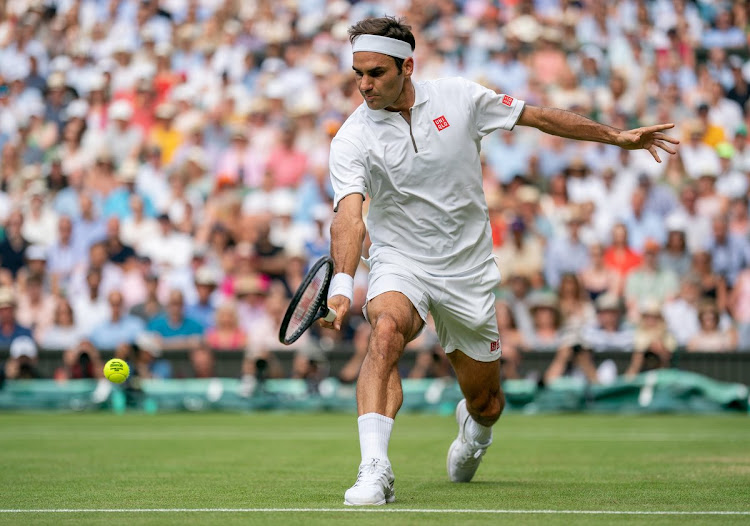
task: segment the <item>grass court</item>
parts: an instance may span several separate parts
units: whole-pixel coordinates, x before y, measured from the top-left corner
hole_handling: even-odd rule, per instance
[[[343,505],[343,492],[354,482],[359,456],[355,416],[339,414],[109,414],[101,413],[69,414],[0,414],[0,525],[61,525],[126,524],[132,525],[337,524],[476,524],[722,524],[750,524],[750,420],[745,416],[690,416],[504,415],[496,428],[495,440],[472,484],[450,484],[445,471],[445,454],[458,429],[452,416],[399,415],[389,451],[396,476],[396,504],[375,508],[350,508]]]

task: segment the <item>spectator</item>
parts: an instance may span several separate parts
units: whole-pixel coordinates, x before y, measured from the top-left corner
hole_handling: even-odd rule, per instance
[[[683,187],[680,193],[680,205],[666,218],[666,224],[671,225],[670,228],[678,228],[685,231],[688,250],[692,252],[705,248],[705,242],[710,237],[711,231],[711,227],[710,220],[706,217],[699,214],[696,207],[697,197],[697,193],[694,184],[689,183]]]
[[[623,320],[623,311],[621,302],[617,297],[610,295],[599,296],[596,302],[597,322],[582,330],[583,346],[596,352],[607,351],[621,351],[628,352],[633,350],[633,329]]]
[[[190,237],[182,233],[177,232],[167,214],[163,214],[158,217],[159,226],[160,230],[158,235],[151,238],[143,243],[141,253],[149,258],[159,269],[178,268],[187,266],[191,260],[193,249],[193,242]]]
[[[579,273],[581,285],[593,302],[601,295],[607,293],[612,293],[617,294],[621,287],[620,282],[620,277],[614,269],[605,265],[604,258],[604,249],[602,244],[594,243],[589,246],[589,265]]]
[[[708,300],[716,303],[722,313],[727,308],[727,284],[725,279],[713,270],[712,259],[711,253],[706,251],[699,251],[694,254],[692,259],[691,274],[696,278],[700,285],[700,298],[703,300]]]
[[[121,292],[117,291],[111,291],[108,296],[108,301],[110,314],[110,318],[103,323],[96,325],[91,332],[90,339],[93,345],[99,349],[114,349],[124,343],[130,344],[134,342],[139,333],[143,332],[145,325],[141,319],[135,316],[127,314],[125,309],[123,296]]]
[[[239,279],[235,285],[235,292],[238,302],[237,308],[240,325],[244,327],[250,327],[259,319],[264,318],[268,307],[266,299],[268,295],[268,287],[264,279],[258,274],[244,276]]]
[[[18,272],[23,266],[25,262],[25,252],[30,243],[22,236],[22,227],[24,219],[23,213],[16,209],[8,217],[5,228],[5,237],[0,243],[0,266],[5,269],[9,270],[13,277],[15,278]]]
[[[264,311],[261,317],[255,319],[248,327],[248,343],[243,364],[243,374],[256,377],[260,379],[280,377],[284,374],[275,352],[282,345],[278,342],[277,333],[286,309],[287,300],[283,286],[277,283],[269,292]],[[305,349],[312,345],[309,333],[304,333],[296,342],[285,348],[294,351],[304,353]]]
[[[45,293],[43,286],[43,280],[41,275],[32,274],[26,280],[23,292],[18,296],[16,312],[16,318],[19,323],[29,328],[34,334],[38,331],[43,331],[52,324],[54,316],[56,301],[52,295]]]
[[[687,275],[682,277],[680,285],[680,291],[677,297],[672,300],[665,303],[662,310],[665,321],[669,332],[675,336],[679,347],[685,347],[690,339],[699,331],[698,314],[698,305],[701,293],[701,281],[697,276],[691,275]]]
[[[214,350],[224,351],[244,349],[247,343],[247,335],[238,325],[237,309],[235,304],[227,302],[223,304],[216,309],[215,314],[215,321],[212,327],[207,330],[205,336],[205,340],[208,346]]]
[[[135,258],[135,252],[133,248],[125,244],[121,241],[120,228],[120,221],[116,216],[112,216],[107,220],[106,227],[106,237],[104,241],[109,261],[121,267],[122,268],[131,258]]]
[[[33,244],[37,244],[48,247],[56,241],[57,214],[47,204],[44,199],[46,191],[42,182],[38,181],[39,185],[32,183],[29,209],[24,215],[23,225],[22,229],[23,239]]]
[[[677,275],[673,271],[660,268],[659,263],[660,246],[656,242],[649,241],[645,246],[641,265],[627,276],[625,283],[624,296],[629,319],[638,320],[640,304],[645,298],[656,300],[660,304],[676,296],[679,286]]]
[[[73,228],[73,220],[68,216],[61,216],[58,221],[58,240],[49,248],[47,260],[47,268],[51,276],[53,284],[53,291],[61,290],[67,291],[71,277],[75,268],[82,263],[82,248],[74,243]]]
[[[64,299],[57,299],[53,320],[51,325],[36,331],[35,336],[41,348],[48,350],[56,350],[61,351],[74,348],[84,339],[84,335],[80,328],[76,325],[72,307],[68,301]]]
[[[662,219],[656,214],[646,211],[645,207],[647,194],[643,187],[640,186],[635,188],[631,196],[630,205],[630,209],[626,211],[622,218],[622,222],[627,229],[629,245],[636,252],[642,252],[647,242],[652,241],[662,245],[666,239],[666,234]]]
[[[686,238],[685,232],[681,225],[667,222],[667,240],[663,250],[659,252],[659,267],[664,270],[672,271],[677,276],[684,276],[689,271],[691,264],[691,257],[687,249]]]
[[[715,216],[712,222],[712,235],[707,245],[707,249],[710,253],[712,268],[725,280],[728,285],[733,285],[738,273],[750,263],[750,244],[745,236],[732,234],[730,232],[727,218],[723,216]]]
[[[93,270],[98,271],[101,277],[101,294],[106,295],[111,291],[120,289],[122,281],[122,269],[117,265],[109,261],[106,242],[102,240],[96,242],[90,246],[88,260],[76,268],[71,278],[69,294],[71,298],[75,298],[81,295],[85,295],[88,290],[87,281],[88,273]]]
[[[661,313],[661,304],[656,300],[649,299],[642,302],[639,309],[639,322],[635,330],[633,355],[629,366],[625,374],[631,377],[641,372],[661,368],[669,367],[672,358],[672,354],[678,345],[675,339],[667,329]]]
[[[282,131],[280,140],[277,146],[269,152],[267,163],[267,168],[272,175],[276,185],[280,187],[295,187],[301,182],[303,174],[307,168],[307,156],[296,148],[295,144],[296,136],[296,132],[294,126],[285,126]]]
[[[106,227],[104,222],[97,216],[92,196],[86,190],[80,193],[79,201],[80,215],[74,225],[74,230],[75,234],[74,243],[83,250],[87,250],[96,242],[104,238],[106,234]]]
[[[4,372],[5,378],[13,380],[16,379],[34,379],[42,377],[38,370],[38,351],[34,340],[29,336],[22,335],[17,337],[10,343],[9,358],[5,363]]]
[[[9,347],[16,338],[23,336],[32,337],[31,329],[19,324],[16,319],[16,299],[12,290],[3,286],[0,290],[0,347]]]
[[[713,27],[704,32],[702,39],[702,47],[709,48],[717,47],[722,48],[742,48],[747,46],[747,42],[743,30],[733,25],[732,12],[727,8],[720,8],[716,16]]]
[[[527,228],[522,219],[516,217],[510,225],[510,238],[506,240],[502,247],[494,252],[502,275],[523,275],[535,283],[539,283],[543,267],[544,255],[542,243],[538,237],[532,233],[527,232]]]
[[[190,352],[190,361],[194,378],[211,378],[216,376],[215,367],[215,359],[213,351],[207,346],[201,345]]]
[[[687,132],[688,140],[681,145],[679,153],[685,171],[690,178],[697,179],[702,173],[707,172],[719,173],[720,169],[720,165],[718,157],[714,149],[703,140],[706,132],[705,124],[698,120],[688,121],[687,128]]]
[[[138,254],[142,253],[143,248],[150,239],[159,235],[159,225],[156,219],[145,215],[143,198],[137,194],[132,194],[130,197],[129,206],[132,213],[122,221],[120,231],[120,239],[122,244],[133,247]]]
[[[612,234],[611,245],[605,250],[603,258],[605,267],[615,272],[623,284],[627,276],[630,272],[641,264],[642,259],[640,255],[630,247],[628,240],[628,231],[626,226],[622,223],[617,223],[612,230]]]
[[[553,360],[544,375],[544,384],[549,384],[564,374],[573,367],[578,368],[590,383],[599,383],[608,379],[604,373],[606,369],[602,363],[598,371],[593,358],[593,353],[608,351],[619,351],[628,352],[633,350],[634,340],[634,334],[631,328],[622,322],[622,305],[616,296],[607,294],[599,297],[596,302],[597,316],[597,322],[584,328],[579,338],[573,336],[559,348]]]
[[[561,325],[561,318],[557,298],[554,294],[550,294],[542,292],[536,292],[529,296],[529,302],[533,325],[533,331],[523,335],[522,347],[530,351],[556,351],[562,342],[560,329]]]
[[[215,303],[215,293],[218,283],[216,274],[211,267],[205,266],[201,266],[196,269],[195,274],[194,282],[197,293],[197,298],[196,302],[188,306],[185,312],[186,316],[191,318],[197,321],[206,329],[214,327]]]
[[[687,350],[691,352],[726,352],[736,350],[736,335],[733,329],[721,329],[719,311],[715,304],[711,303],[704,303],[699,307],[698,314],[700,327],[697,333],[692,336],[688,342],[687,346]]]
[[[583,271],[589,264],[589,250],[580,239],[580,229],[584,219],[578,210],[572,210],[567,222],[568,228],[567,236],[556,238],[550,245],[545,256],[545,276],[547,285],[556,290],[560,284],[561,276],[566,273],[577,273]]]
[[[148,196],[139,194],[136,189],[136,182],[139,167],[134,160],[126,160],[119,168],[116,173],[116,182],[117,186],[108,195],[103,203],[102,216],[111,220],[113,216],[120,220],[124,220],[132,216],[133,212],[130,207],[133,197],[137,196],[141,198],[145,215],[151,217],[155,215],[155,210]]]
[[[156,274],[150,273],[145,276],[146,296],[145,301],[132,307],[130,313],[147,322],[165,313],[164,309],[160,302],[158,297],[159,279]]]
[[[77,323],[77,328],[84,334],[88,336],[93,328],[106,320],[110,315],[108,302],[106,300],[105,296],[101,291],[102,275],[101,270],[93,268],[86,273],[86,289],[84,293],[71,296],[73,309]]]
[[[63,365],[55,373],[55,379],[59,380],[72,379],[84,379],[101,378],[103,375],[103,368],[104,364],[97,349],[92,344],[89,340],[83,339],[74,347],[67,350],[63,353]]]
[[[170,291],[165,313],[154,318],[146,324],[148,332],[158,335],[161,339],[161,348],[165,350],[174,349],[191,349],[197,346],[204,331],[203,327],[197,321],[184,316],[184,303],[182,291],[176,290]]]
[[[596,313],[589,296],[583,288],[582,284],[576,274],[568,273],[562,276],[557,294],[560,320],[560,327],[563,332],[578,334],[583,327],[589,325],[595,321]]]

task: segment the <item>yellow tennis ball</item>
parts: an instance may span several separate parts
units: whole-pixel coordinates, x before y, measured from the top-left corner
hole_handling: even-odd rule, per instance
[[[103,371],[105,377],[113,383],[123,383],[128,377],[130,372],[128,364],[124,360],[116,359],[116,358],[108,361],[105,365]]]

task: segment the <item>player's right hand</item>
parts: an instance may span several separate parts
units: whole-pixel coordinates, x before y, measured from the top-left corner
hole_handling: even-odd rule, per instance
[[[322,328],[329,328],[337,330],[341,329],[344,316],[348,313],[351,303],[349,299],[342,295],[335,295],[328,299],[327,305],[337,313],[336,319],[332,322],[326,322],[322,317],[319,321]]]

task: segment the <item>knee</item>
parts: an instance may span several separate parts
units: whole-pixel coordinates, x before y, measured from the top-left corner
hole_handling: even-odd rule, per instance
[[[372,325],[372,332],[370,337],[369,354],[376,358],[380,358],[389,361],[396,361],[402,352],[406,342],[406,338],[400,329],[397,320],[393,317],[387,314],[380,314]]]
[[[502,390],[492,391],[487,390],[472,397],[466,397],[468,410],[476,420],[484,425],[490,425],[497,421],[504,410],[505,404],[505,398]]]

